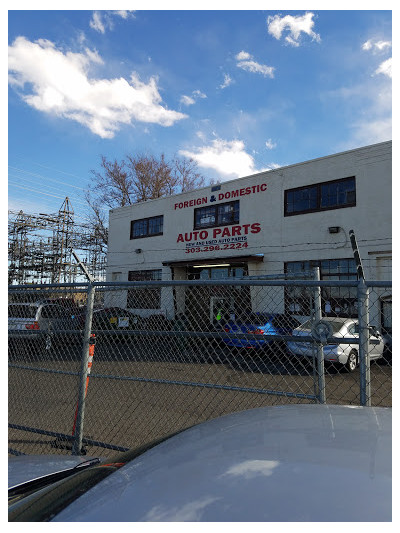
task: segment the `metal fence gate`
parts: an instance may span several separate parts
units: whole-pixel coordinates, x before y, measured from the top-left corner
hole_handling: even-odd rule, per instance
[[[292,403],[318,403],[391,406],[392,377],[391,356],[391,282],[295,280],[242,280],[212,281],[166,281],[18,286],[9,286],[9,454],[54,453],[100,455],[104,457],[224,414],[255,407]],[[352,315],[356,327],[341,337],[334,331]],[[340,362],[333,362],[337,348],[342,354]],[[350,357],[351,353],[357,365],[353,372]]]

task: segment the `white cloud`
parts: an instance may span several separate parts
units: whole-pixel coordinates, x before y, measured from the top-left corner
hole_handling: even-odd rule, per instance
[[[251,56],[248,52],[242,51],[236,55],[236,60],[241,61],[247,60],[251,58]]]
[[[199,90],[195,90],[192,92],[192,96],[182,95],[180,101],[182,104],[187,106],[195,104],[197,99],[202,98],[202,99],[207,98],[207,96]]]
[[[370,39],[362,44],[362,50],[367,51],[371,51],[375,55],[379,53],[384,52],[392,47],[392,41],[376,40]],[[391,57],[384,61],[383,61],[375,71],[375,74],[382,74],[392,79],[392,59]]]
[[[199,90],[194,90],[193,93],[192,93],[195,98],[203,98],[201,99],[207,98],[207,96]]]
[[[377,41],[372,41],[374,40],[370,39],[369,40],[364,43],[363,42],[362,48],[363,50],[368,51],[373,50],[371,51],[378,52],[384,51],[387,49],[391,48],[392,44],[391,41],[385,41],[381,40]]]
[[[392,102],[391,81],[385,77],[374,77],[366,80],[358,85],[353,85],[349,87],[344,87],[329,93],[329,97],[339,98],[346,107],[347,111],[347,122],[352,135],[337,148],[342,150],[351,149],[357,146],[363,146],[378,143],[392,139]],[[330,105],[337,105],[337,102],[333,100]],[[357,108],[354,105],[354,101],[358,103]]]
[[[383,142],[392,139],[392,120],[390,116],[386,118],[378,118],[370,120],[363,120],[355,121],[351,126],[354,133],[353,137],[349,144],[352,149],[355,145],[362,146]]]
[[[221,89],[223,89],[229,86],[233,81],[231,77],[227,74],[225,74],[223,83],[218,87]]]
[[[383,74],[390,78],[392,78],[392,58],[389,58],[381,63],[378,68],[375,72],[377,74]]]
[[[372,44],[371,40],[369,40],[364,43],[363,42],[362,49],[367,51],[371,49],[372,48]]]
[[[274,67],[269,66],[260,64],[253,60],[251,55],[247,52],[241,51],[235,57],[237,61],[237,66],[242,69],[253,73],[259,73],[264,76],[268,76],[273,79],[274,75]]]
[[[182,104],[187,106],[195,104],[195,102],[194,98],[191,97],[186,95],[182,95],[180,101]]]
[[[212,169],[218,172],[221,176],[222,180],[250,175],[270,168],[256,169],[253,157],[246,152],[244,142],[239,140],[229,141],[219,139],[215,139],[211,144],[199,148],[195,151],[183,150],[179,151],[181,155],[191,158],[197,162],[200,167],[205,168]]]
[[[137,73],[132,73],[129,81],[123,78],[115,79],[100,79],[90,78],[88,73],[90,65],[103,63],[97,52],[86,49],[83,53],[63,52],[57,49],[52,42],[45,40],[31,42],[23,37],[18,37],[9,48],[9,83],[20,91],[21,98],[31,107],[48,114],[76,121],[87,127],[95,134],[103,138],[112,138],[123,124],[129,124],[133,121],[170,126],[180,119],[187,118],[184,114],[167,109],[161,105],[162,100],[157,88],[157,80],[153,76],[147,84],[141,81]]]
[[[95,30],[103,34],[105,33],[106,29],[112,30],[114,26],[113,17],[118,16],[125,20],[133,16],[134,11],[130,10],[117,10],[115,11],[94,11],[91,19],[89,23],[90,27]]]
[[[314,23],[313,19],[314,14],[310,12],[297,16],[287,15],[283,17],[279,15],[269,16],[267,20],[268,32],[279,41],[283,33],[286,29],[289,33],[285,38],[287,43],[293,46],[299,46],[301,34],[304,33],[309,36],[314,40],[318,42],[320,41],[320,36],[313,31]]]
[[[265,143],[265,144],[268,149],[273,149],[277,147],[276,143],[273,143],[271,139],[268,139]]]
[[[103,22],[103,18],[100,12],[96,11],[93,14],[89,24],[92,29],[99,32],[104,34],[105,32],[105,26]]]
[[[131,16],[133,16],[133,12],[135,11],[127,10],[117,10],[113,12],[114,14],[119,16],[124,19],[127,19]]]

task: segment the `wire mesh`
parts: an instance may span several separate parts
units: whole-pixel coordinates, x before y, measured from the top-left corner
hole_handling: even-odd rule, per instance
[[[9,453],[71,453],[81,373],[85,324],[91,317],[90,332],[95,336],[94,357],[86,393],[82,453],[105,456],[112,454],[113,450],[130,448],[209,419],[236,411],[269,405],[326,401],[331,404],[360,405],[359,338],[357,288],[354,282],[331,284],[281,280],[273,282],[248,280],[232,282],[166,282],[96,283],[93,309],[87,309],[88,286],[9,287]],[[369,287],[368,363],[372,405],[391,406],[391,284]],[[316,297],[316,289],[321,286],[320,301]]]

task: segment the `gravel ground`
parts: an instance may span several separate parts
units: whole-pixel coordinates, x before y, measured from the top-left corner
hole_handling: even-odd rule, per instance
[[[312,368],[307,362],[289,359],[282,354],[277,358],[248,352],[236,353],[214,346],[164,344],[157,347],[150,345],[145,352],[132,344],[117,343],[96,345],[93,367],[89,383],[85,411],[84,437],[123,447],[133,447],[209,419],[236,411],[269,405],[313,402],[317,391]],[[71,435],[72,431],[77,398],[80,349],[76,347],[58,347],[56,358],[45,352],[33,362],[26,353],[12,358],[9,370],[9,424]],[[351,374],[339,369],[327,369],[325,375],[327,403],[360,405],[359,370]],[[72,453],[53,446],[56,441],[55,437],[9,428],[9,448],[25,454]],[[372,406],[392,407],[392,366],[374,363],[371,367]],[[112,456],[117,452],[87,445],[87,455]]]

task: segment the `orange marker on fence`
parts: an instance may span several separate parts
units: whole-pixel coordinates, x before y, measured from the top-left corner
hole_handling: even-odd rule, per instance
[[[87,374],[85,392],[85,399],[86,397],[88,388],[89,378],[93,362],[94,351],[95,345],[95,334],[91,334],[91,337],[89,341],[89,354],[88,361]],[[75,434],[76,424],[78,413],[79,406],[79,402],[78,401],[76,408],[73,426],[72,432],[72,436],[76,435]]]

